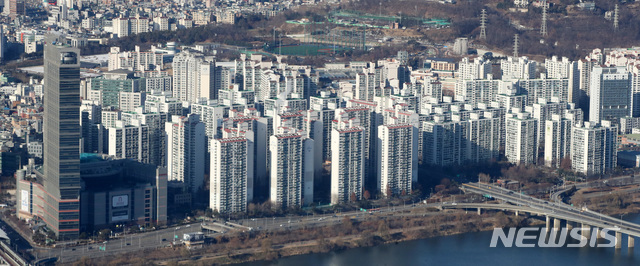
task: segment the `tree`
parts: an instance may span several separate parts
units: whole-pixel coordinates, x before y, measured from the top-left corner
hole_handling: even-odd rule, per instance
[[[365,200],[369,200],[371,196],[370,192],[367,190],[365,190],[363,194],[363,196]]]
[[[47,233],[47,238],[52,240],[56,240],[57,238],[54,232],[50,230]]]
[[[264,239],[263,239],[261,244],[260,247],[262,248],[262,252],[266,253],[271,251],[271,243],[272,243],[270,238],[266,238]]]
[[[107,240],[109,239],[111,232],[111,230],[109,229],[103,229],[99,231],[98,235],[98,239],[102,241]]]
[[[560,168],[564,170],[570,171],[572,167],[572,162],[570,157],[566,157],[562,159],[560,163]]]
[[[344,230],[344,232],[348,234],[349,233],[353,230],[353,223],[351,219],[349,217],[345,216],[344,217],[342,222],[342,226]]]
[[[229,250],[235,250],[240,248],[242,244],[241,239],[240,241],[239,237],[234,237],[230,239],[226,246]]]
[[[357,194],[356,196],[355,192],[352,192],[350,196],[350,201],[354,202],[357,201]]]
[[[37,244],[41,244],[39,245],[45,244],[46,240],[46,236],[41,232],[40,231],[36,231],[32,236],[32,240]]]
[[[75,266],[92,266],[97,264],[93,263],[91,259],[87,257],[82,257],[81,259],[73,264]]]
[[[478,176],[479,182],[483,182],[488,183],[490,182],[491,178],[488,174],[482,173],[478,174]]]
[[[180,251],[180,255],[184,258],[189,258],[191,254],[190,250],[186,248],[182,248]]]
[[[378,225],[378,233],[383,239],[388,240],[390,236],[389,234],[389,230],[390,230],[386,220],[381,220]]]

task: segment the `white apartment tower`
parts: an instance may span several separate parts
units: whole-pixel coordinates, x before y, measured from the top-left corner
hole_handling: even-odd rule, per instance
[[[483,58],[479,57],[474,58],[471,62],[468,57],[464,57],[459,63],[458,72],[458,78],[462,80],[470,80],[487,79],[488,75],[492,74],[492,67],[491,62],[486,62]]]
[[[198,102],[202,97],[206,100],[213,99],[217,99],[217,92],[219,88],[215,88],[216,81],[215,77],[216,65],[212,58],[207,58],[200,53],[187,50],[175,55],[173,62],[173,96],[182,101],[188,101],[192,103]]]
[[[417,128],[409,124],[398,124],[394,125],[382,125],[378,127],[378,155],[378,190],[388,197],[393,195],[410,194],[412,187],[412,180],[417,180],[417,158]]]
[[[375,89],[380,84],[376,84],[376,77],[374,73],[370,73],[367,71],[359,72],[356,76],[356,80],[355,93],[354,98],[359,100],[372,101],[375,95]]]
[[[422,126],[423,134],[423,154],[422,159],[424,164],[439,166],[448,166],[461,164],[463,157],[461,148],[466,131],[465,124],[460,121],[459,116],[452,116],[453,120],[447,121],[443,115],[438,115],[433,117],[433,121],[425,121]]]
[[[552,115],[552,117],[545,121],[545,133],[544,150],[545,166],[559,168],[563,159],[570,158],[571,140],[571,134],[574,122],[573,120],[565,119],[560,115]]]
[[[108,143],[109,147],[109,154],[121,158],[132,159],[144,163],[150,163],[150,131],[148,126],[142,125],[126,125],[121,121],[116,121],[116,127],[112,127],[108,129],[108,135],[109,139]]]
[[[211,179],[210,184],[210,208],[221,213],[246,212],[248,202],[252,199],[253,191],[253,176],[254,172],[253,161],[253,143],[244,137],[230,137],[221,139],[212,139],[210,142],[211,155],[210,172]]]
[[[465,162],[474,164],[483,163],[493,159],[498,159],[501,140],[501,118],[493,113],[488,111],[483,113],[471,113],[469,118],[466,122],[467,128],[465,139],[466,144],[465,157]]]
[[[362,199],[364,186],[365,158],[364,152],[365,142],[364,133],[365,135],[365,128],[355,125],[332,129],[331,146],[332,159],[331,170],[331,204],[337,204],[350,201],[353,199],[358,200]]]
[[[514,113],[507,115],[505,123],[506,136],[505,149],[505,155],[509,162],[516,164],[532,164],[536,163],[538,150],[537,135],[538,130],[537,129],[538,124],[537,119],[531,117],[530,113],[522,112],[516,108],[513,109]]]
[[[527,57],[520,57],[518,58],[510,57],[507,59],[501,61],[500,65],[502,72],[502,80],[523,79],[535,79],[536,69],[536,63],[533,61],[529,61]]]
[[[332,122],[335,116],[335,112],[338,107],[338,97],[331,97],[330,93],[326,91],[322,91],[319,96],[310,96],[310,109],[315,111],[319,113],[319,118],[322,122],[322,150],[323,160],[327,161],[331,161],[331,134]]]
[[[365,178],[369,179],[373,182],[376,177],[375,172],[375,164],[377,160],[373,153],[375,152],[376,136],[375,132],[378,126],[373,124],[372,120],[374,120],[372,110],[368,107],[358,106],[360,107],[350,107],[338,109],[336,111],[335,121],[344,121],[342,122],[334,122],[334,128],[343,128],[348,122],[345,121],[357,121],[357,125],[364,129],[364,141],[362,149],[365,158],[364,173]],[[333,150],[332,153],[332,163],[337,159],[333,155]],[[333,139],[331,149],[333,149]],[[335,135],[332,133],[332,137]]]
[[[270,136],[270,143],[269,147],[271,156],[270,197],[272,204],[277,208],[285,209],[311,203],[313,200],[312,190],[313,186],[313,140],[306,138],[302,135],[297,133],[284,133]]]
[[[579,63],[577,62],[571,61],[567,58],[563,56],[561,60],[558,60],[557,56],[552,56],[551,60],[547,58],[545,61],[546,77],[550,79],[568,79],[568,97],[570,102],[577,103],[579,99],[580,93],[580,71],[578,67]]]
[[[167,138],[167,156],[168,180],[182,182],[185,190],[195,194],[203,185],[204,180],[205,136],[205,128],[198,115],[194,114],[187,116],[172,116],[172,122],[165,122],[165,131]]]
[[[617,127],[612,125],[609,121],[603,120],[600,126],[592,122],[584,122],[584,125],[577,124],[572,130],[571,151],[572,170],[583,173],[589,175],[593,175],[602,174],[616,167],[617,161]]]
[[[118,69],[128,69],[132,71],[142,71],[159,70],[163,68],[163,53],[147,52],[141,51],[140,46],[135,46],[134,51],[121,52],[120,47],[111,47],[110,49],[108,63],[108,70],[111,71]]]
[[[480,80],[460,80],[456,82],[455,87],[455,99],[458,101],[467,101],[472,104],[481,103],[489,103],[496,100],[498,93],[499,93],[500,81],[492,79],[492,75],[488,75],[488,79]]]

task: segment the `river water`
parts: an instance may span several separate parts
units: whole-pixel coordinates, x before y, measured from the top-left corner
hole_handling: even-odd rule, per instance
[[[375,266],[436,265],[532,265],[561,265],[565,266],[588,265],[640,265],[640,239],[636,239],[636,248],[631,250],[626,248],[627,237],[623,235],[623,249],[590,247],[578,248],[565,247],[559,248],[546,248],[536,247],[532,248],[500,247],[489,247],[492,235],[491,231],[470,233],[403,242],[396,244],[389,244],[363,248],[358,248],[322,254],[311,254],[289,257],[270,262],[255,262],[240,264],[244,266],[340,266],[354,266],[358,265]],[[640,224],[640,214],[629,214],[623,219]],[[524,243],[531,243],[534,241],[528,241]]]

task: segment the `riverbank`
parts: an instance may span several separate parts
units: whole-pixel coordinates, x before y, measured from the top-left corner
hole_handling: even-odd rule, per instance
[[[313,253],[325,253],[333,251],[392,243],[472,232],[487,231],[496,227],[525,226],[540,223],[540,221],[522,216],[508,215],[502,212],[486,212],[479,216],[476,212],[467,212],[460,210],[449,210],[441,211],[431,208],[427,210],[395,213],[390,217],[370,215],[361,220],[344,217],[339,225],[328,227],[312,227],[294,230],[284,230],[238,233],[218,237],[201,249],[191,250],[181,247],[160,249],[138,254],[124,254],[116,258],[86,259],[79,260],[78,265],[120,265],[124,264],[193,265],[208,265],[233,264],[253,261],[272,260],[292,256]]]
[[[435,208],[417,208],[410,211],[396,212],[390,215],[377,214],[362,216],[343,216],[340,224],[328,227],[303,226],[302,229],[289,229],[285,228],[269,231],[256,231],[240,233],[229,233],[215,238],[201,249],[191,250],[182,247],[164,248],[139,254],[124,254],[115,258],[89,259],[83,258],[78,265],[119,265],[123,264],[168,265],[215,265],[232,264],[256,261],[269,261],[291,256],[315,253],[320,253],[371,246],[466,233],[492,230],[497,227],[528,226],[544,224],[542,220],[526,215],[517,216],[499,211],[486,211],[482,215],[461,210],[439,210]],[[589,209],[613,216],[640,212],[639,191],[633,192],[631,187],[622,187],[612,191],[596,190],[584,189],[571,200],[578,206],[586,205]]]

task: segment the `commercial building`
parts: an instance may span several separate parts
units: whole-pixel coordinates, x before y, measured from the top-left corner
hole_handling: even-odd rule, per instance
[[[80,228],[80,190],[81,186],[80,169],[80,141],[81,136],[80,123],[80,58],[79,49],[55,45],[59,44],[51,36],[45,48],[45,57],[44,61],[45,75],[44,79],[45,87],[44,105],[45,113],[43,136],[44,146],[43,187],[45,204],[38,206],[43,213],[41,217],[52,231],[61,239],[74,239],[78,237]]]
[[[145,226],[166,224],[167,218],[167,188],[166,169],[125,159],[118,159],[104,155],[90,154],[82,154],[80,161],[80,171],[82,188],[79,193],[81,201],[76,203],[78,209],[74,209],[78,217],[79,230],[88,232],[108,227],[114,224],[128,224],[132,223]],[[42,208],[47,205],[46,198],[48,192],[42,185],[41,180],[46,179],[39,168],[30,165],[24,170],[19,170],[17,176],[17,201],[20,205],[17,209],[17,215],[22,218],[43,219],[49,214]],[[68,239],[73,239],[67,234],[63,234]]]
[[[590,96],[589,121],[599,124],[601,120],[608,120],[617,123],[621,117],[630,116],[632,111],[631,102],[631,87],[632,75],[623,67],[607,67],[595,66],[590,76]]]
[[[120,69],[107,72],[101,77],[89,79],[87,83],[88,93],[88,99],[96,102],[103,107],[112,107],[124,111],[133,111],[137,107],[144,106],[144,102],[146,98],[145,80],[134,76],[134,73],[128,70]]]

